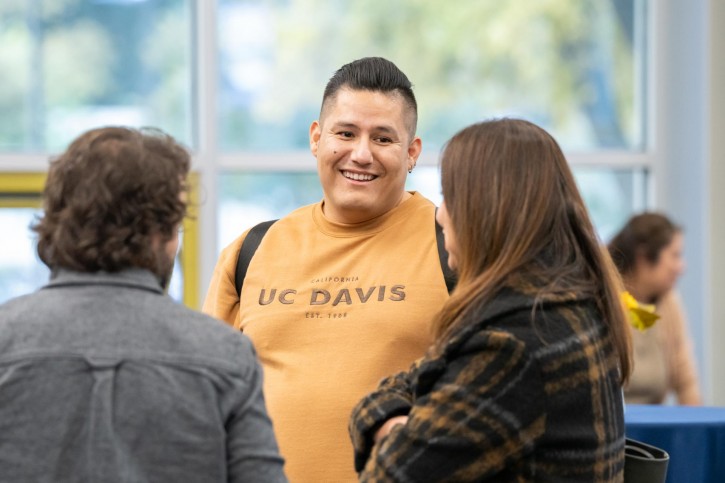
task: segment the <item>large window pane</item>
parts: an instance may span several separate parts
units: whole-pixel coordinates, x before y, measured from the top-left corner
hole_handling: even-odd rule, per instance
[[[290,0],[285,2],[238,0],[219,0],[220,51],[220,146],[227,150],[263,150],[306,149],[309,123],[318,116],[323,87],[336,68],[356,58],[379,55],[393,60],[412,79],[419,102],[419,133],[428,152],[433,152],[456,131],[470,123],[494,116],[522,116],[550,130],[565,148],[584,151],[605,148],[637,150],[643,147],[639,68],[642,64],[642,21],[636,21],[645,2],[610,0],[556,0],[547,2],[484,0],[465,0],[455,3],[455,8],[444,8],[440,2],[363,0],[329,2],[325,0]]]
[[[639,168],[618,169],[595,167],[575,167],[573,169],[576,180],[593,222],[603,242],[608,242],[614,234],[621,229],[631,215],[645,210],[647,206],[647,174],[646,170]]]
[[[49,270],[38,258],[35,249],[34,239],[29,228],[39,210],[31,208],[0,208],[0,228],[2,226],[3,248],[0,252],[0,303],[12,298],[31,292],[48,282]]]
[[[141,1],[119,0],[4,0],[0,5],[0,104],[0,151],[58,151],[82,131],[101,125],[150,125],[160,127],[188,143],[192,140],[191,93],[191,44],[193,40],[190,11],[192,2],[188,0],[155,0]]]

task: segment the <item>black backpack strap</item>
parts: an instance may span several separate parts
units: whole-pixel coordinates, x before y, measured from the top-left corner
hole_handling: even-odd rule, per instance
[[[449,294],[453,291],[457,282],[457,276],[450,268],[448,264],[448,253],[445,248],[445,241],[442,227],[440,225],[436,219],[435,226],[437,247],[441,266],[443,273],[446,286]]]
[[[235,275],[235,285],[237,293],[241,296],[241,291],[244,279],[246,275],[249,264],[261,241],[268,230],[277,220],[270,220],[259,224],[250,229],[242,244],[238,258]],[[436,241],[440,262],[448,292],[451,293],[455,286],[457,281],[456,274],[448,267],[448,254],[445,248],[443,231],[441,226],[435,220]]]
[[[277,220],[270,220],[258,224],[250,229],[241,246],[237,262],[235,277],[235,285],[237,294],[241,296],[241,291],[250,261],[257,249],[262,239],[268,230]]]

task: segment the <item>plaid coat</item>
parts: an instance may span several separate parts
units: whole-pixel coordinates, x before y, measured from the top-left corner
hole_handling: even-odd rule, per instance
[[[430,354],[414,364],[410,371],[384,379],[377,390],[361,401],[353,411],[349,428],[355,451],[355,465],[362,481],[432,482],[437,481],[560,482],[618,482],[623,480],[624,450],[623,406],[617,358],[607,329],[593,300],[574,297],[545,301],[532,312],[535,298],[505,290],[481,311],[478,323],[468,325],[453,335],[440,355]],[[373,433],[391,416],[409,415],[408,424],[396,426],[378,445],[373,445]]]

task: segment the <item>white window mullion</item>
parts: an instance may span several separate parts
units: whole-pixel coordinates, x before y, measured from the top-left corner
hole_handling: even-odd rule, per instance
[[[218,71],[217,62],[218,55],[217,36],[217,0],[196,0],[195,50],[195,101],[196,120],[194,124],[196,131],[194,138],[197,144],[193,167],[201,173],[199,217],[200,227],[200,277],[199,284],[202,300],[216,262],[217,212],[218,141],[217,102],[217,75]]]

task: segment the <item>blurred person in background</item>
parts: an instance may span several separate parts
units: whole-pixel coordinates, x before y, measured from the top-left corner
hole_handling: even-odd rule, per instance
[[[655,311],[660,317],[653,326],[643,331],[632,328],[634,360],[634,371],[625,390],[625,398],[628,403],[659,404],[664,403],[669,395],[674,395],[678,404],[687,405],[698,405],[702,402],[693,353],[693,347],[682,303],[674,288],[685,267],[683,256],[683,231],[664,215],[656,213],[643,213],[632,217],[612,239],[607,247],[622,276],[627,291],[639,302],[655,305]]]
[[[165,294],[178,246],[178,229],[186,213],[186,182],[190,161],[189,153],[171,137],[157,130],[110,127],[84,132],[51,164],[43,194],[43,214],[33,228],[38,236],[37,254],[51,270],[51,281],[37,292],[8,301],[0,307],[0,481],[106,482],[125,481],[284,482],[283,465],[263,399],[261,370],[249,338],[209,317],[184,307]]]

